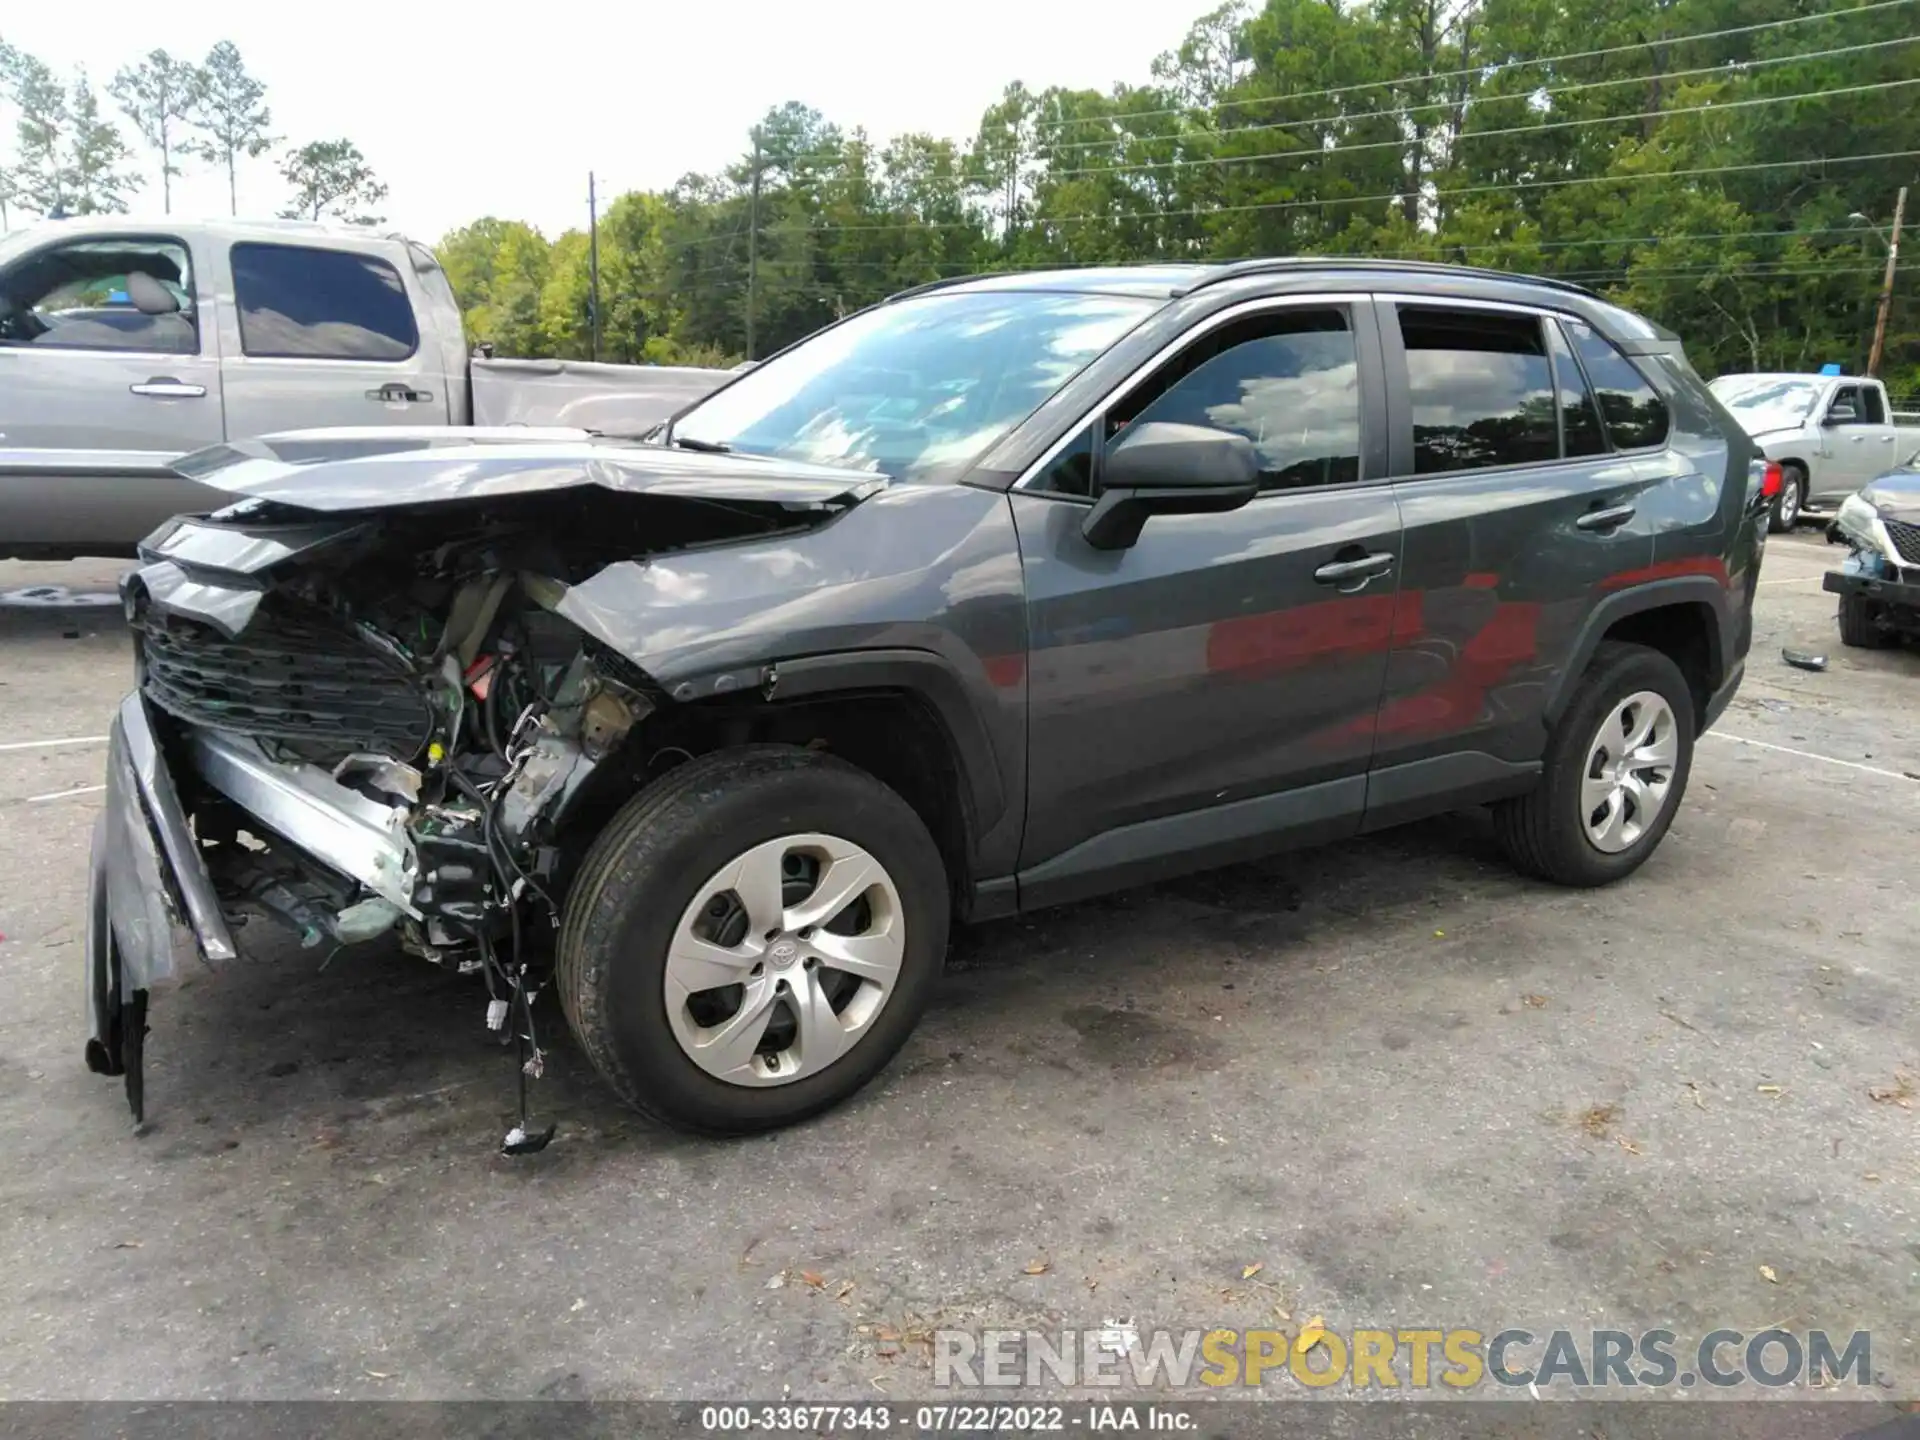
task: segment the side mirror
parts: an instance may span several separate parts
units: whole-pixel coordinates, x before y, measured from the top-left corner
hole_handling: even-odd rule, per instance
[[[1835,425],[1853,423],[1858,419],[1858,412],[1854,406],[1847,404],[1838,404],[1831,407],[1827,414],[1826,421],[1827,425]]]
[[[1083,537],[1097,550],[1127,549],[1136,543],[1146,520],[1154,514],[1217,513],[1240,508],[1259,492],[1259,465],[1253,446],[1244,436],[1210,427],[1156,422],[1132,426],[1104,457],[1101,494],[1083,525]]]

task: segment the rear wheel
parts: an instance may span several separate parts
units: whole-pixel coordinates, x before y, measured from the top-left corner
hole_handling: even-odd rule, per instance
[[[712,754],[685,764],[629,802],[597,840],[567,901],[558,957],[557,988],[574,1033],[604,1078],[631,1105],[668,1124],[701,1133],[740,1134],[790,1124],[838,1103],[869,1081],[902,1045],[926,1004],[945,952],[950,905],[944,864],[923,823],[899,795],[862,770],[815,752],[768,746]]]
[[[1540,785],[1531,793],[1495,806],[1496,831],[1516,866],[1534,875],[1571,886],[1596,886],[1620,879],[1636,870],[1661,842],[1684,795],[1694,745],[1692,696],[1680,669],[1667,655],[1641,646],[1608,641],[1600,646],[1549,739]]]
[[[1840,596],[1838,610],[1838,624],[1842,643],[1850,647],[1879,649],[1891,646],[1897,638],[1881,626],[1882,609],[1879,604],[1863,596],[1847,594]]]
[[[1774,533],[1784,533],[1792,530],[1797,523],[1806,502],[1808,490],[1808,477],[1805,471],[1796,464],[1789,463],[1782,466],[1782,486],[1769,517],[1769,530]]]

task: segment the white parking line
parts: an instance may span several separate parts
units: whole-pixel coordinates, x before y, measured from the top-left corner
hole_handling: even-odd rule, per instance
[[[1705,738],[1717,739],[1774,751],[1866,773],[1884,778],[1913,782],[1914,776],[1856,762],[1836,758],[1760,740],[1715,731],[1708,731]]]
[[[93,745],[106,743],[109,737],[102,735],[43,740],[0,743],[0,752],[45,748]]]
[[[103,791],[107,788],[104,784],[98,784],[38,795],[26,797],[25,803],[41,803],[60,800],[76,796],[86,795]]]
[[[1756,583],[1760,586],[1792,584],[1802,584],[1820,582],[1824,577],[1825,571],[1817,575],[1801,577],[1785,577],[1773,579],[1764,579]]]

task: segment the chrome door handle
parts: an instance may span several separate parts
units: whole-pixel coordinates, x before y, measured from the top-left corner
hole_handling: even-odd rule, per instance
[[[203,385],[184,383],[172,377],[156,376],[146,382],[130,385],[130,392],[136,395],[161,398],[203,398],[207,392]]]
[[[433,397],[431,391],[417,390],[401,382],[390,382],[376,389],[365,391],[365,398],[382,403],[417,403],[431,401]]]
[[[1584,513],[1575,520],[1576,527],[1590,531],[1605,531],[1617,528],[1633,518],[1637,509],[1631,505],[1618,505]]]
[[[1386,552],[1375,552],[1356,559],[1329,562],[1317,568],[1312,574],[1317,583],[1337,585],[1359,579],[1370,578],[1386,573],[1392,567],[1395,556]]]

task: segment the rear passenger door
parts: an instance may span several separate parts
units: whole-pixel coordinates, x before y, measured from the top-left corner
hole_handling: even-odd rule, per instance
[[[1395,823],[1477,790],[1491,796],[1522,782],[1544,747],[1543,716],[1551,682],[1569,662],[1596,594],[1651,564],[1651,524],[1637,502],[1650,477],[1630,455],[1611,448],[1588,379],[1558,318],[1515,304],[1392,298],[1379,307],[1388,387],[1394,484],[1403,526],[1400,594],[1368,793],[1367,825]]]
[[[410,275],[387,258],[355,249],[247,241],[234,243],[228,251],[232,305],[223,309],[227,326],[225,380],[227,435],[234,440],[281,431],[311,428],[447,424],[449,389],[434,346],[423,342],[416,319],[419,309]]]

